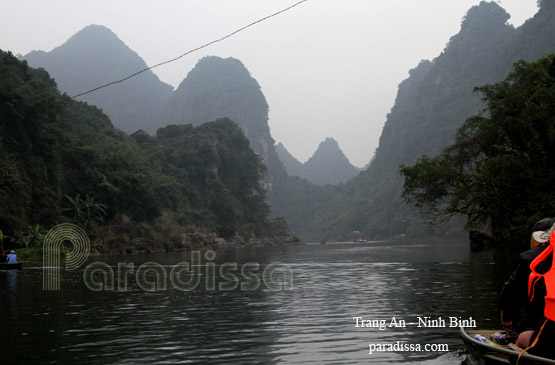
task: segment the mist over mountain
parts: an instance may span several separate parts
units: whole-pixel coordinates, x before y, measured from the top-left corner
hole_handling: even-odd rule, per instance
[[[434,156],[453,141],[454,133],[468,117],[474,115],[484,106],[479,95],[473,91],[475,87],[500,81],[507,76],[517,59],[532,61],[547,53],[555,52],[555,0],[542,0],[540,10],[534,17],[516,29],[507,22],[509,15],[496,3],[482,2],[468,11],[461,24],[460,32],[452,37],[443,52],[434,59],[421,61],[399,86],[395,103],[387,117],[376,153],[369,167],[343,185],[318,186],[296,176],[289,176],[275,148],[294,175],[294,157],[288,160],[280,145],[275,147],[268,124],[268,105],[259,85],[240,61],[232,58],[206,57],[200,60],[174,92],[149,71],[125,82],[79,98],[100,107],[110,116],[115,126],[127,132],[143,129],[152,134],[167,124],[201,124],[225,117],[237,123],[248,138],[251,148],[264,160],[266,167],[266,198],[272,209],[272,215],[286,217],[292,231],[305,239],[349,239],[353,231],[360,231],[365,238],[385,238],[401,235],[422,236],[434,233],[447,234],[460,226],[429,227],[416,210],[401,200],[403,181],[399,173],[399,164],[411,165],[423,154]],[[61,90],[73,94],[128,76],[130,70],[146,68],[144,61],[106,28],[92,25],[82,30],[61,46],[48,53],[34,51],[25,56],[31,66],[44,68],[56,79]],[[314,156],[302,166],[305,171],[310,167],[322,174],[333,171],[330,166],[350,167],[339,147],[324,143],[324,151],[335,151],[329,156],[318,149]],[[347,176],[349,171],[337,170],[327,179]]]
[[[397,97],[394,105],[387,117],[374,160],[368,169],[349,182],[325,209],[315,215],[307,226],[314,230],[303,233],[309,235],[320,234],[331,239],[348,238],[353,230],[361,231],[364,236],[376,238],[408,234],[414,236],[448,232],[453,226],[433,227],[423,224],[423,219],[414,208],[404,203],[401,197],[403,182],[398,170],[400,164],[411,165],[422,155],[435,156],[453,141],[455,132],[467,118],[478,113],[483,106],[480,96],[473,91],[475,87],[500,81],[508,75],[515,60],[520,59],[531,61],[547,53],[555,52],[554,36],[555,12],[554,0],[543,0],[538,14],[517,29],[506,23],[510,16],[496,3],[483,2],[469,10],[462,22],[460,32],[451,38],[443,52],[432,61],[423,60],[399,86]]]
[[[221,118],[228,118],[237,123],[250,142],[250,146],[262,159],[266,167],[264,186],[266,190],[266,201],[271,207],[271,215],[288,217],[292,232],[301,231],[304,225],[302,218],[308,211],[316,209],[330,199],[330,192],[297,177],[289,177],[275,150],[268,124],[268,105],[258,83],[239,60],[233,58],[205,57],[200,60],[174,92],[170,86],[163,83],[149,70],[124,82],[78,98],[103,109],[109,116],[116,127],[128,133],[142,129],[153,136],[159,128],[172,124],[197,126]],[[73,95],[128,76],[132,72],[146,68],[145,62],[112,32],[103,26],[92,25],[85,28],[73,36],[66,42],[50,52],[34,51],[24,57],[31,66],[45,68],[58,82],[61,91]]]
[[[141,129],[153,135],[158,128],[171,124],[190,124],[197,126],[223,117],[227,117],[238,123],[251,142],[251,148],[268,162],[271,148],[274,143],[270,135],[268,123],[268,105],[257,82],[239,60],[231,58],[203,57],[189,73],[176,90],[160,81],[152,71],[148,70],[122,83],[110,86],[77,98],[102,108],[110,117],[115,126],[125,132],[132,133]],[[33,51],[23,57],[31,67],[43,67],[53,76],[62,92],[66,92],[71,96],[126,77],[132,73],[148,67],[145,62],[110,30],[103,26],[91,25],[78,32],[62,45],[49,52]]]
[[[115,126],[125,132],[132,133],[140,129],[154,135],[156,130],[169,124],[191,124],[195,126],[215,120],[221,117],[228,117],[239,124],[251,142],[251,148],[262,157],[267,164],[272,160],[277,160],[277,156],[272,156],[274,143],[269,133],[268,118],[268,106],[258,84],[240,61],[232,58],[206,57],[201,59],[176,90],[160,81],[156,75],[150,70],[123,82],[77,98],[100,107],[110,117]],[[148,67],[145,62],[110,30],[103,26],[91,25],[78,32],[62,45],[49,52],[33,51],[23,57],[33,67],[41,67],[46,69],[56,81],[60,90],[72,95],[127,77],[132,73]]]
[[[227,117],[239,124],[251,142],[251,147],[267,161],[269,157],[268,148],[274,144],[269,132],[268,119],[268,105],[257,82],[239,60],[231,58],[203,57],[189,73],[176,90],[164,83],[150,70],[144,72],[122,83],[110,86],[83,96],[78,99],[101,107],[110,117],[115,126],[125,132],[132,133],[140,129],[154,135],[156,130],[169,124],[191,124],[195,126],[215,120],[221,117]],[[44,67],[56,81],[60,90],[67,93],[71,96],[126,77],[133,73],[148,67],[142,58],[133,51],[110,30],[104,26],[90,25],[81,30],[60,46],[50,52],[33,51],[23,57],[31,67]]]
[[[72,96],[129,76],[133,73],[148,67],[144,60],[127,46],[108,28],[98,25],[89,25],[71,37],[63,44],[49,52],[39,51],[32,51],[23,57],[31,67],[41,67],[47,70],[55,80],[60,90]],[[152,133],[151,123],[159,117],[163,106],[171,96],[173,89],[170,85],[163,83],[150,69],[126,81],[83,96],[76,99],[101,107],[110,118],[116,127],[129,134],[139,129],[144,129]]]
[[[163,119],[159,120],[160,126],[170,124],[188,124],[199,125],[222,117],[226,117],[236,122],[240,126],[251,143],[251,148],[262,157],[267,164],[272,163],[274,142],[270,134],[268,123],[268,105],[258,83],[239,60],[232,58],[223,58],[211,56],[202,58],[188,74],[173,94],[166,108]]]
[[[286,170],[289,175],[294,176],[303,177],[303,170],[304,164],[297,160],[285,147],[282,143],[278,143],[275,147],[277,153],[279,158],[282,162]]]
[[[268,105],[258,83],[250,74],[246,67],[237,58],[203,57],[190,72],[173,94],[168,104],[162,124],[188,124],[199,125],[221,117],[229,118],[238,124],[250,142],[250,146],[263,160],[266,166],[266,177],[264,184],[266,191],[266,201],[271,206],[271,217],[286,217],[292,233],[303,231],[305,223],[302,218],[309,211],[319,210],[321,206],[330,200],[331,190],[320,187],[294,176],[288,175],[276,152],[268,123]]]
[[[286,169],[289,175],[298,176],[305,179],[311,183],[322,186],[329,184],[336,185],[348,181],[359,173],[359,170],[351,164],[340,148],[337,142],[332,138],[326,138],[326,140],[320,143],[318,148],[310,159],[303,164],[294,158],[285,148],[281,143],[276,146],[276,150]]]
[[[269,207],[264,201],[265,192],[261,179],[266,169],[259,156],[253,152],[243,132],[235,122],[224,117],[197,127],[190,125],[174,125],[159,129],[156,138],[141,130],[129,136],[113,126],[109,118],[97,107],[73,100],[64,100],[46,70],[32,68],[9,53],[0,50],[0,93],[2,97],[0,104],[0,167],[0,225],[13,242],[23,245],[19,233],[28,227],[52,226],[61,222],[78,223],[94,240],[92,247],[99,252],[120,253],[144,250],[184,248],[190,244],[182,236],[184,232],[195,233],[218,232],[220,237],[231,238],[239,236],[249,239],[255,237],[283,236],[283,225],[276,225],[268,219]]]

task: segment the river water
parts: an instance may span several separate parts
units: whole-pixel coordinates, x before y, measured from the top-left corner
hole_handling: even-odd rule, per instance
[[[489,328],[499,327],[497,301],[502,282],[513,267],[491,251],[471,253],[467,240],[444,240],[311,244],[296,246],[219,250],[207,253],[178,252],[162,254],[92,257],[80,268],[72,271],[62,270],[60,290],[43,290],[43,267],[26,267],[20,271],[0,271],[2,363],[85,363],[89,364],[134,363],[252,363],[323,364],[391,363],[460,364],[467,358],[456,328],[450,327],[449,317],[475,322],[478,327]],[[92,267],[109,267],[114,274],[114,290],[103,290],[102,274]],[[418,317],[432,319],[439,327],[418,327]],[[371,327],[357,327],[357,316],[366,321]],[[117,269],[126,262],[129,273]],[[171,275],[174,268],[182,269],[176,277]]]

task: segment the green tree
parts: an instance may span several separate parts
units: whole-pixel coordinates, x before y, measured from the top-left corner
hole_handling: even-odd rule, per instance
[[[101,226],[125,217],[138,224],[152,224],[163,231],[171,231],[174,238],[182,231],[215,231],[226,237],[238,233],[246,237],[266,235],[270,227],[269,208],[265,202],[262,181],[266,176],[262,159],[253,152],[241,128],[226,117],[197,127],[190,125],[171,125],[160,129],[154,138],[141,131],[129,136],[114,128],[110,120],[99,108],[68,99],[63,102],[54,82],[45,71],[32,69],[9,53],[0,51],[0,175],[0,228],[13,243],[30,246],[41,242],[42,234],[39,228],[70,220],[80,224],[93,235],[103,230]],[[0,249],[3,243],[0,236]]]
[[[33,69],[28,67],[26,63],[18,60],[9,52],[0,51],[0,196],[0,225],[9,233],[22,229],[30,224],[38,222],[52,224],[59,214],[58,202],[61,197],[61,169],[59,147],[63,140],[62,134],[63,126],[56,118],[59,107],[56,103],[58,96],[55,83],[43,69]]]
[[[75,198],[65,195],[66,199],[71,203],[71,207],[65,210],[73,213],[73,219],[77,222],[81,223],[84,228],[86,229],[103,222],[106,215],[106,210],[107,206],[98,202],[88,194],[85,195],[85,199],[82,199],[79,193]]]
[[[435,158],[423,156],[412,167],[401,165],[401,173],[405,177],[403,197],[423,209],[435,219],[448,219],[454,215],[462,214],[467,217],[467,229],[489,229],[494,239],[500,241],[510,237],[521,238],[534,220],[555,214],[555,157],[555,55],[549,55],[534,62],[517,61],[512,73],[503,81],[493,85],[487,85],[474,89],[481,93],[487,108],[475,116],[469,118],[457,132],[455,142]]]
[[[193,128],[192,124],[183,124],[179,125],[173,124],[171,124],[164,127],[159,128],[156,132],[156,136],[160,138],[170,138],[179,136],[184,135],[190,132]]]

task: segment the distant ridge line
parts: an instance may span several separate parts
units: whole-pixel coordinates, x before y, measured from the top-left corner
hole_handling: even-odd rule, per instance
[[[157,67],[173,62],[182,58],[187,55],[199,50],[207,47],[211,45],[222,41],[233,36],[238,33],[259,23],[283,13],[309,0],[302,0],[290,6],[272,14],[264,17],[255,21],[232,32],[220,38],[188,51],[181,55],[177,57],[157,64],[146,68],[136,72],[122,79],[108,83],[98,87],[92,89],[69,97],[57,103],[62,103],[67,101],[93,92],[109,86],[121,83],[142,73]]]

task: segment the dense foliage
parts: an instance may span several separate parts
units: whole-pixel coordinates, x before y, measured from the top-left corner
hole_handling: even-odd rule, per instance
[[[260,159],[249,147],[249,142],[235,123],[228,119],[219,119],[194,128],[190,125],[171,125],[157,130],[158,138],[153,138],[144,133],[137,133],[132,136],[139,144],[150,160],[151,169],[157,171],[159,178],[154,188],[159,199],[164,202],[164,206],[184,223],[212,231],[216,231],[227,237],[239,232],[249,237],[268,233],[268,220],[269,208],[264,202],[264,190],[261,184],[265,171],[264,165]]]
[[[271,207],[273,217],[285,217],[294,233],[301,232],[305,233],[312,228],[307,223],[307,218],[319,210],[330,198],[330,191],[295,177],[288,176],[284,167],[275,150],[268,123],[268,105],[258,83],[239,60],[231,58],[203,57],[189,73],[172,96],[166,112],[168,116],[167,123],[190,124],[196,125],[222,117],[227,117],[237,122],[249,139],[251,148],[262,158],[267,168],[266,179],[263,184],[267,192],[266,201]]]
[[[149,134],[164,138],[180,132],[179,128],[191,128],[217,119],[226,117],[238,123],[250,142],[250,147],[260,156],[267,167],[267,174],[263,183],[266,190],[266,202],[272,206],[273,217],[286,216],[297,232],[306,229],[305,217],[313,213],[321,204],[320,199],[327,193],[297,178],[289,178],[275,151],[268,124],[268,105],[258,83],[240,61],[232,58],[203,57],[173,93],[150,71],[128,81],[79,98],[99,107],[108,114],[116,127],[130,134],[141,129]],[[93,25],[85,28],[73,36],[65,43],[50,52],[34,51],[24,57],[32,66],[45,68],[58,81],[60,89],[72,95],[127,76],[131,72],[146,67],[144,61],[107,28]],[[162,213],[166,221],[174,222],[173,214]],[[198,217],[207,217],[206,212],[201,212]],[[206,220],[197,217],[194,222]],[[170,198],[164,198],[166,202],[172,202]]]
[[[541,0],[538,14],[516,29],[507,22],[509,15],[495,2],[482,2],[469,10],[462,22],[460,32],[451,38],[444,51],[436,59],[421,62],[400,85],[395,104],[388,115],[373,162],[366,171],[340,187],[319,187],[296,177],[287,176],[274,148],[268,125],[268,106],[259,85],[238,60],[207,57],[202,59],[173,94],[152,75],[134,79],[134,86],[121,85],[94,102],[110,114],[109,105],[115,106],[117,111],[129,112],[115,124],[129,132],[142,127],[150,134],[169,123],[181,125],[161,128],[152,144],[128,145],[125,139],[112,130],[113,139],[123,138],[121,144],[129,156],[137,156],[131,175],[144,175],[143,183],[134,184],[144,198],[144,207],[135,206],[130,215],[171,225],[177,224],[218,226],[218,219],[208,203],[213,197],[200,186],[189,181],[202,180],[207,171],[193,166],[198,161],[212,161],[217,172],[218,158],[210,159],[211,142],[194,149],[186,148],[179,153],[194,162],[186,168],[177,164],[173,154],[166,154],[167,142],[181,134],[193,133],[193,127],[223,117],[236,121],[249,139],[251,148],[262,157],[267,167],[267,176],[264,182],[267,202],[271,205],[272,215],[285,217],[294,233],[305,239],[349,239],[353,231],[360,231],[364,238],[386,238],[405,235],[412,236],[459,233],[461,224],[452,220],[449,225],[430,226],[416,208],[402,200],[403,180],[397,166],[414,164],[420,155],[435,156],[454,141],[456,131],[466,119],[477,113],[485,104],[473,90],[476,86],[496,83],[508,76],[514,62],[521,59],[532,61],[547,53],[555,52],[553,37],[555,30],[555,0]],[[56,70],[55,79],[69,81],[81,91],[93,86],[86,83],[100,75],[109,82],[118,77],[112,71],[122,65],[133,64],[140,68],[140,58],[126,47],[112,32],[92,26],[87,28],[70,42],[48,53],[50,59],[42,58],[45,54],[28,54],[29,62],[49,61],[42,66]],[[104,160],[99,153],[99,158],[94,157],[91,172],[95,184],[104,189],[90,196],[95,204],[105,204],[108,217],[126,207],[125,201],[119,201],[112,195],[125,188],[122,172],[110,166],[106,174],[100,174]],[[65,195],[79,204],[86,205],[86,193],[66,178],[52,194],[59,197],[71,206],[75,205]],[[242,212],[232,200],[227,200],[223,211]],[[112,58],[106,56],[97,44],[109,44]],[[14,195],[23,202],[31,201],[30,192]],[[11,174],[7,177],[22,184],[23,175]],[[11,157],[2,163],[15,166],[18,162]],[[231,225],[218,228],[231,233]],[[83,171],[77,158],[75,170]],[[16,217],[18,204],[11,204]],[[118,208],[108,204],[114,198]],[[155,145],[163,145],[164,149],[156,150]],[[99,57],[94,58],[90,51],[98,53]],[[55,209],[50,216],[61,214]],[[96,63],[92,65],[85,63],[94,59]],[[79,139],[72,138],[77,147]],[[97,183],[105,178],[108,183]],[[160,204],[151,206],[151,200]],[[42,215],[46,210],[36,209]]]
[[[550,55],[530,64],[522,61],[515,64],[514,71],[502,82],[477,88],[488,107],[479,114],[468,119],[457,132],[455,142],[433,159],[423,155],[413,167],[403,166],[401,171],[405,178],[403,197],[437,216],[446,218],[459,213],[467,216],[467,228],[478,228],[489,227],[494,238],[500,241],[512,235],[526,234],[531,224],[538,219],[553,215],[555,211],[555,191],[552,186],[555,182],[555,147],[555,55]]]
[[[115,221],[143,222],[155,230],[170,226],[175,230],[213,231],[227,237],[237,233],[246,237],[274,234],[273,229],[285,230],[282,221],[271,222],[268,218],[269,208],[264,202],[264,191],[261,184],[265,170],[260,158],[249,148],[249,142],[235,123],[227,119],[221,119],[195,128],[190,125],[168,126],[159,130],[155,138],[141,131],[130,137],[113,127],[107,116],[99,109],[80,102],[65,100],[58,92],[55,83],[44,69],[32,69],[8,52],[0,52],[0,201],[0,228],[5,236],[13,238],[28,230],[28,226],[48,227],[60,222],[76,222],[94,234],[100,227]]]
[[[61,131],[64,126],[58,119],[58,107],[53,106],[56,100],[56,85],[43,70],[31,70],[10,54],[1,52],[0,60],[0,132],[0,224],[5,233],[25,226],[30,222],[43,222],[47,224],[53,223],[60,212],[63,179],[60,173],[62,155],[58,148],[64,143]]]

